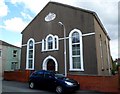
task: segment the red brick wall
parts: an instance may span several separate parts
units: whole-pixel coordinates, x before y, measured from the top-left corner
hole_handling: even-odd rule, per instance
[[[102,92],[115,92],[115,93],[119,92],[119,85],[118,81],[119,83],[118,76],[119,75],[111,76],[84,76],[72,75],[67,76],[76,80],[80,83],[80,88],[83,90],[94,90]]]
[[[24,70],[26,71],[5,71],[4,74],[4,79],[6,80],[17,81],[24,82],[28,82],[29,77],[30,73],[30,71],[28,70]]]
[[[84,76],[78,75],[80,76],[76,75],[68,75],[68,77],[69,77],[76,80],[80,83],[80,89],[83,90],[94,90],[102,92],[115,92],[115,93],[119,92],[119,94],[120,94],[120,67],[119,69],[119,73],[113,76]],[[5,71],[4,74],[4,79],[6,80],[10,80],[24,82],[28,82],[29,78],[29,74],[30,75],[32,71],[27,70],[25,71],[15,71],[11,72]]]

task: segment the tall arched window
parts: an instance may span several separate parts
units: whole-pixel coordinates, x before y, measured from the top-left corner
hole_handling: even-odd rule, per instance
[[[50,36],[49,36],[47,41],[48,43],[47,47],[48,45],[48,49],[53,49],[53,38]]]
[[[75,29],[71,31],[69,35],[69,50],[70,56],[69,54],[70,64],[70,70],[73,71],[84,71],[83,66],[83,57],[82,42],[82,34],[80,30],[76,29]]]
[[[34,70],[34,47],[35,49],[34,44],[35,42],[33,38],[30,38],[27,43],[27,52],[26,65],[26,69],[30,70]]]
[[[58,47],[58,36],[55,35],[54,37],[54,41],[55,43],[54,44],[56,45],[54,46],[56,50],[60,49]]]

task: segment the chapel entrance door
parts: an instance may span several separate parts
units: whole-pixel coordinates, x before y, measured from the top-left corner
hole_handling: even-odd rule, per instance
[[[47,70],[54,71],[55,71],[55,62],[51,59],[49,59],[47,63]]]

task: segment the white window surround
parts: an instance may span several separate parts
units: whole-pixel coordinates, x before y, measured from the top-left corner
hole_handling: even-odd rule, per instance
[[[51,56],[49,56],[45,58],[43,62],[42,67],[43,70],[47,70],[47,64],[49,59],[52,59],[55,63],[55,71],[58,71],[58,65],[57,60],[53,57]]]
[[[0,59],[2,56],[2,49],[0,49]]]
[[[54,37],[54,43],[56,38],[56,45],[55,43],[56,47],[55,49],[58,50],[59,49],[59,45],[58,36],[56,34]]]
[[[73,71],[84,71],[83,58],[83,50],[82,46],[83,48],[82,41],[82,35],[81,31],[77,29],[74,29],[70,32],[69,37],[69,54],[70,52],[69,56],[70,64],[70,69],[68,70]],[[72,53],[72,35],[74,32],[78,32],[80,36],[80,55],[81,59],[80,57],[81,64],[81,68],[79,69],[75,69],[73,68],[73,64],[72,60],[73,62]]]
[[[35,55],[34,57],[35,51],[35,40],[32,38],[30,38],[27,43],[27,49],[26,62],[26,70],[34,70],[34,59]],[[32,62],[33,60],[32,67],[33,68],[29,68],[29,42],[32,41],[33,43],[33,55]]]
[[[59,48],[59,42],[58,44],[59,40],[58,42],[58,36],[57,35],[53,36],[54,35],[50,34],[44,39],[42,39],[42,51],[52,51],[60,49]],[[52,37],[53,41],[52,39],[53,42],[52,45],[52,49],[48,49],[48,38],[51,37]],[[55,45],[55,38],[56,40],[56,48]]]
[[[55,46],[54,37],[52,34],[49,34],[46,38],[46,50],[52,50],[56,47],[53,46]],[[52,39],[52,48],[50,49],[48,48],[49,44],[49,42],[48,44],[49,40],[50,36]]]

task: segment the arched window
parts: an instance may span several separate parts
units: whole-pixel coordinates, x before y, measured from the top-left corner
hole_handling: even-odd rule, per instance
[[[70,56],[69,54],[70,62],[70,70],[73,71],[83,71],[84,70],[83,67],[83,57],[82,42],[82,34],[80,30],[76,29],[75,29],[71,31],[69,35],[69,50]]]
[[[57,47],[59,46],[58,43],[58,36],[55,35],[54,38],[55,46],[54,46],[56,50],[60,49]]]
[[[26,69],[30,70],[34,70],[34,47],[35,49],[34,44],[35,42],[33,38],[30,38],[27,43],[27,52],[26,65]]]
[[[49,36],[47,41],[48,43],[47,47],[48,45],[48,49],[53,49],[53,38],[50,36]]]
[[[49,51],[58,50],[58,36],[55,35],[54,37],[52,34],[50,34],[45,38],[47,39],[42,39],[42,51]]]

